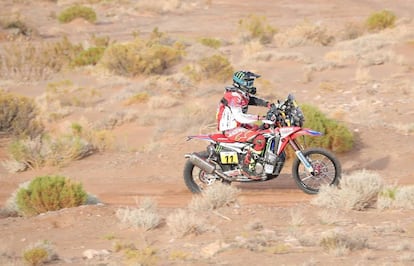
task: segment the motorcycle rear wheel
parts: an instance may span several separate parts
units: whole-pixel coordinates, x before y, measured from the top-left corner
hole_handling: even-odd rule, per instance
[[[332,153],[327,150],[320,148],[312,148],[302,151],[303,155],[311,164],[314,170],[314,173],[309,173],[306,169],[302,162],[296,157],[293,163],[292,167],[292,171],[293,177],[298,187],[306,193],[311,194],[315,194],[319,193],[319,190],[322,185],[338,185],[341,177],[341,166],[339,161]]]
[[[183,174],[185,183],[188,189],[193,193],[200,193],[209,186],[217,182],[223,182],[230,185],[230,181],[223,181],[223,179],[215,174],[209,174],[203,170],[194,165],[191,161],[187,160],[184,166],[184,170]],[[205,160],[208,156],[207,150],[202,152],[199,152],[196,154]],[[221,166],[216,163],[216,168],[221,168]]]

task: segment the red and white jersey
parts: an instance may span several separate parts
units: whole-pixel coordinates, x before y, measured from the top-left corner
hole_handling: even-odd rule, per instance
[[[267,102],[254,96],[250,96],[241,92],[236,88],[230,87],[232,88],[227,88],[217,110],[217,124],[218,130],[222,132],[228,130],[236,128],[241,126],[244,124],[250,124],[258,121],[258,115],[248,114],[247,115],[248,105],[252,105],[267,106]]]

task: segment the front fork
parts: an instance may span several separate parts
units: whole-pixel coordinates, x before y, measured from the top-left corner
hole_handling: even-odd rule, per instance
[[[298,143],[294,140],[289,140],[289,143],[294,150],[296,155],[301,162],[302,162],[306,169],[309,173],[314,174],[314,170],[313,167],[305,156],[303,155],[302,150]]]

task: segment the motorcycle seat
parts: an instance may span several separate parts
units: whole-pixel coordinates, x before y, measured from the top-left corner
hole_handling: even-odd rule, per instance
[[[227,138],[224,134],[220,133],[215,133],[217,134],[212,134],[211,133],[210,138],[217,142],[228,143],[233,143],[236,141]]]

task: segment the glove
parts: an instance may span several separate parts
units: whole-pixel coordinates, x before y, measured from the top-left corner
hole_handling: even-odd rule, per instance
[[[273,103],[268,103],[267,106],[269,109],[277,109],[277,106]]]

